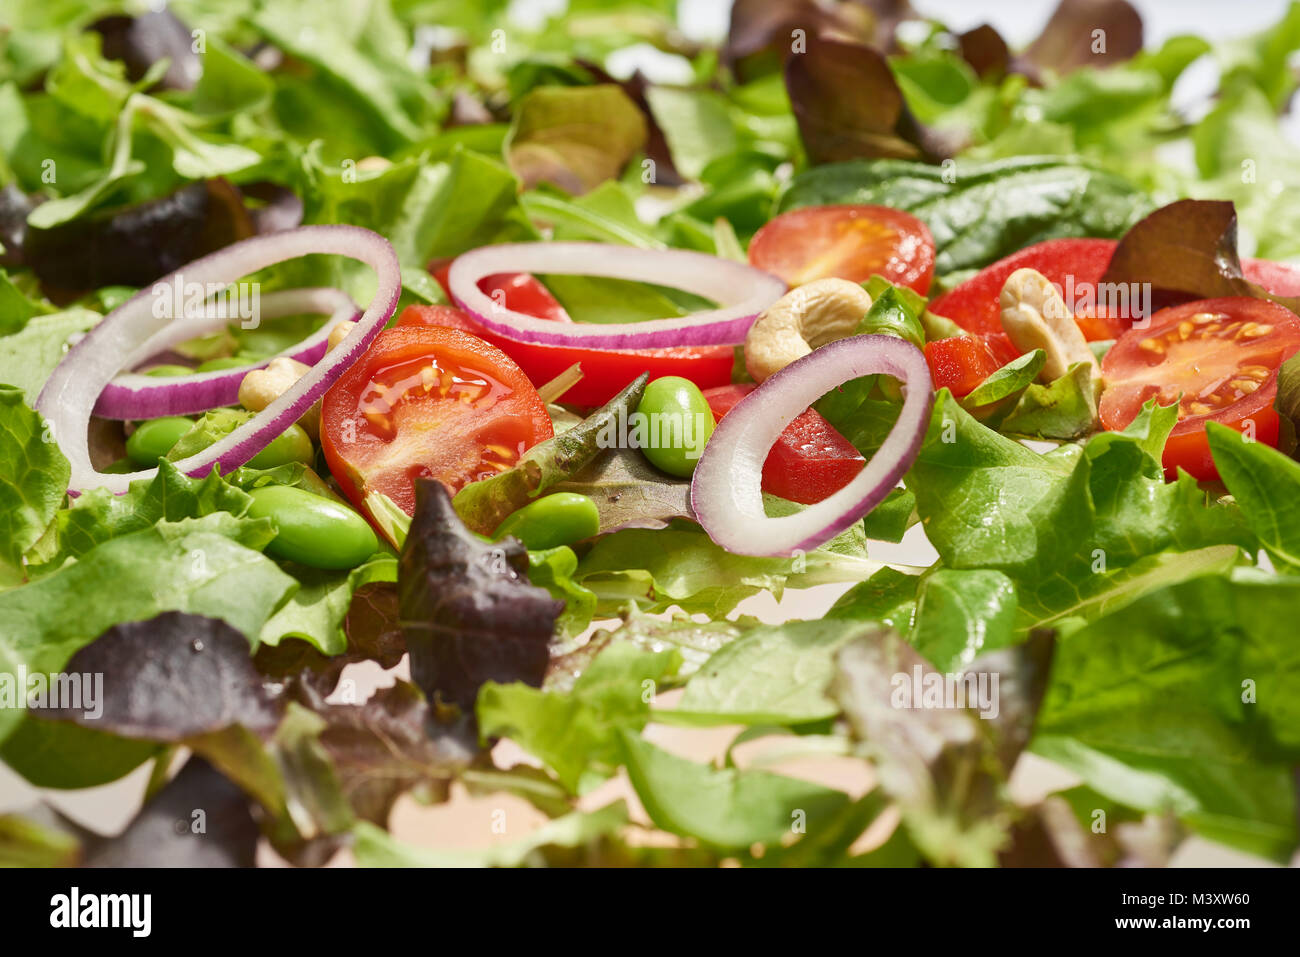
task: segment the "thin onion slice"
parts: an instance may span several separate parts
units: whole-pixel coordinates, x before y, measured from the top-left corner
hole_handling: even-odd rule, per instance
[[[923,352],[900,338],[882,335],[860,335],[828,343],[777,372],[737,403],[717,426],[697,464],[692,481],[692,505],[698,520],[715,543],[738,555],[785,556],[816,549],[858,521],[885,498],[915,460],[928,427],[934,388]],[[761,491],[762,467],[775,442],[790,422],[826,392],[853,378],[881,373],[901,380],[905,393],[903,407],[885,442],[853,481],[830,497],[797,513],[780,517],[766,516]]]
[[[377,291],[359,320],[343,341],[262,412],[216,443],[175,465],[188,476],[206,475],[215,464],[224,474],[245,463],[305,413],[349,366],[361,356],[395,309],[400,293],[400,266],[391,245],[377,233],[356,226],[317,225],[250,238],[195,261],[140,292],[107,316],[71,349],[47,381],[35,405],[50,423],[56,440],[71,464],[70,493],[100,486],[120,495],[128,490],[130,482],[154,476],[156,468],[125,474],[101,474],[91,465],[87,439],[90,416],[102,391],[144,344],[174,321],[169,315],[155,315],[153,288],[182,279],[221,288],[270,265],[311,254],[333,254],[349,257],[370,266],[377,274]]]
[[[319,314],[329,316],[325,323],[297,344],[264,360],[232,368],[180,376],[160,377],[137,373],[118,375],[102,392],[92,414],[102,418],[129,420],[193,414],[237,403],[239,386],[247,372],[263,368],[276,358],[287,357],[312,366],[327,352],[329,333],[341,322],[355,320],[361,310],[344,291],[327,287],[275,291],[260,297],[260,319],[273,319],[285,316]],[[152,336],[125,361],[130,369],[184,341],[220,330],[233,320],[224,315],[214,314],[172,322]]]
[[[582,242],[542,242],[486,246],[463,254],[454,260],[448,276],[449,290],[457,305],[490,331],[517,341],[605,349],[625,349],[740,344],[758,315],[786,291],[783,280],[742,263],[702,253],[676,249],[650,250],[627,246]],[[564,275],[581,275],[647,282],[684,290],[719,303],[721,307],[684,317],[658,319],[632,323],[557,323],[510,310],[480,290],[477,282],[490,275],[519,272]]]

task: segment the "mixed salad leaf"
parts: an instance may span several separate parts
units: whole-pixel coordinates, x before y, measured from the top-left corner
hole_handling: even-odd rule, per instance
[[[901,3],[735,0],[725,37],[688,38],[667,2],[570,3],[566,13],[520,22],[512,5],[326,0],[179,0],[159,10],[108,0],[63,5],[16,0],[0,36],[0,760],[47,798],[34,808],[0,799],[0,864],[253,866],[262,843],[290,863],[318,866],[343,854],[363,866],[1110,866],[1165,863],[1193,835],[1278,863],[1297,854],[1300,652],[1291,622],[1300,593],[1300,466],[1292,456],[1300,407],[1299,147],[1285,133],[1300,41],[1300,3],[1265,34],[1231,41],[1182,35],[1144,47],[1141,18],[1125,0],[1064,0],[1034,43],[1015,51],[990,25],[959,34]],[[789,283],[850,282],[871,300],[848,331],[924,352],[937,393],[901,483],[835,535],[791,554],[738,554],[715,543],[697,511],[690,469],[674,474],[611,435],[646,408],[647,382],[681,375],[718,420],[772,392],[744,349],[703,343],[623,352],[516,339],[475,323],[447,270],[456,257],[488,245],[558,241],[692,252],[766,269]],[[72,344],[137,292],[208,253],[305,224],[359,225],[388,241],[401,267],[401,297],[389,327],[351,369],[368,383],[342,412],[335,389],[305,418],[310,454],[193,476],[174,464],[243,427],[262,404],[198,414],[164,455],[137,460],[134,422],[92,419],[89,452],[100,473],[156,468],[122,489],[70,488],[72,468],[37,398]],[[761,477],[767,517],[816,516],[898,429],[904,397],[890,376],[857,374],[781,425],[793,472]],[[677,318],[718,305],[673,283],[548,273],[487,276],[478,285],[498,306],[560,325]],[[391,822],[406,801],[454,805],[459,791],[521,798],[549,820],[530,834],[463,851],[413,845]],[[1070,303],[1077,350],[1057,366],[1059,341],[1027,342],[997,317],[1020,266],[1060,285],[1144,291],[1152,312]],[[167,375],[264,363],[317,330],[318,315],[217,330],[136,358],[136,371]],[[292,520],[262,504],[289,488],[380,533],[354,562],[284,551]],[[100,835],[57,810],[60,794],[135,774],[145,786],[139,812],[118,836]],[[265,293],[324,285],[369,303],[377,281],[361,263],[313,254],[247,276]],[[584,496],[596,525],[544,548],[497,530],[523,507]],[[437,341],[447,381],[422,380],[426,418],[395,419],[385,391],[410,378],[411,344]],[[1012,794],[1012,773],[1050,760],[1075,781],[1030,805]],[[1175,87],[1196,62],[1219,68],[1214,99],[1189,109]],[[703,761],[672,744],[739,727],[723,755]],[[355,430],[374,444],[419,431],[419,448],[359,458]],[[799,762],[841,761],[868,783],[832,786]],[[858,210],[823,233],[788,224],[830,206]],[[207,831],[178,836],[173,823],[201,804]],[[358,676],[378,667],[393,683],[358,696]],[[503,402],[487,426],[455,418]],[[95,700],[62,696],[84,678]]]

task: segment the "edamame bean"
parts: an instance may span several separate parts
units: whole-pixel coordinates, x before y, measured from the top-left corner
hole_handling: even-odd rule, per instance
[[[99,470],[103,474],[128,474],[137,471],[139,466],[128,458],[122,458],[111,463],[107,466]]]
[[[683,478],[691,476],[708,439],[714,430],[715,421],[706,398],[694,383],[682,377],[668,376],[649,382],[638,406],[636,428],[642,440],[641,451],[652,464],[669,474]]]
[[[252,469],[267,469],[294,462],[311,465],[314,459],[314,449],[310,438],[304,430],[296,424],[292,424],[251,459],[247,464]]]
[[[188,375],[196,371],[189,367],[178,364],[161,364],[152,367],[144,371],[144,375],[163,377],[181,376]]]
[[[127,457],[136,464],[145,467],[156,466],[159,458],[165,456],[182,436],[194,425],[192,420],[182,417],[164,417],[140,423],[126,441]]]
[[[599,532],[600,518],[596,504],[592,499],[582,494],[561,492],[547,495],[517,510],[507,517],[496,530],[495,540],[508,535],[516,537],[530,550],[538,550],[567,545],[595,535]]]
[[[371,527],[356,511],[340,503],[291,486],[270,485],[252,489],[249,494],[254,500],[247,513],[254,518],[268,517],[274,520],[279,530],[276,537],[265,550],[274,557],[321,569],[346,569],[356,567],[380,549],[378,539]]]
[[[242,367],[250,364],[253,360],[235,356],[213,358],[202,363],[193,371],[201,373]]]

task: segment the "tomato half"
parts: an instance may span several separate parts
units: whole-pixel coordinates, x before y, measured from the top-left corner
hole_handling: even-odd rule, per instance
[[[793,420],[777,440],[764,463],[761,487],[766,492],[802,504],[816,504],[850,483],[865,465],[865,459],[826,419],[813,409],[808,409]],[[737,384],[706,390],[705,396],[716,419],[721,420],[741,399],[756,387],[751,384]]]
[[[490,344],[458,329],[431,327],[392,328],[381,332],[369,349],[323,396],[321,444],[329,469],[349,499],[364,511],[363,500],[371,491],[383,492],[409,515],[414,511],[414,479],[424,477],[439,479],[453,494],[468,483],[511,468],[527,448],[553,435],[551,420],[536,390],[513,360]]]
[[[448,306],[409,306],[399,316],[396,326],[425,325],[442,325],[465,330],[495,345],[512,358],[536,386],[544,385],[578,362],[584,376],[558,400],[580,406],[601,406],[643,372],[649,372],[652,379],[668,376],[678,376],[689,379],[702,389],[730,383],[735,351],[730,346],[669,348],[641,350],[605,350],[516,342],[479,327],[464,311]]]
[[[906,212],[874,205],[832,205],[799,208],[775,217],[755,233],[747,252],[750,264],[778,276],[794,287],[821,278],[836,277],[861,283],[878,274],[896,284],[906,286],[925,296],[928,291],[934,272],[935,245],[926,225]]]
[[[1153,397],[1163,404],[1179,402],[1179,418],[1166,445],[1163,463],[1168,477],[1173,478],[1180,467],[1200,480],[1217,478],[1205,433],[1205,422],[1214,421],[1243,432],[1251,430],[1258,441],[1277,446],[1280,418],[1273,407],[1278,367],[1300,348],[1300,319],[1288,309],[1266,300],[1234,297],[1191,302],[1158,311],[1147,328],[1129,330],[1110,348],[1101,365],[1106,386],[1098,409],[1103,427],[1113,430],[1123,429],[1135,418],[1144,402]]]
[[[957,397],[965,397],[990,375],[1003,365],[983,337],[973,336],[957,336],[936,340],[926,343],[924,350],[930,369],[935,389],[946,387]]]

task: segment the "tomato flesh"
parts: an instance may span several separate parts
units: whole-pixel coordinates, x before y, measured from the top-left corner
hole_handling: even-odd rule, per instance
[[[924,351],[936,389],[947,387],[956,397],[963,397],[968,394],[1003,364],[983,337],[973,336],[956,336],[927,342]]]
[[[1280,423],[1273,405],[1278,367],[1300,348],[1300,319],[1288,309],[1266,300],[1233,297],[1191,302],[1161,310],[1154,315],[1149,328],[1128,330],[1103,359],[1102,370],[1106,385],[1098,410],[1104,428],[1123,429],[1134,419],[1147,399],[1155,398],[1161,404],[1179,403],[1179,418],[1166,445],[1163,463],[1168,477],[1173,478],[1180,467],[1200,480],[1217,478],[1205,433],[1205,423],[1212,420],[1239,431],[1252,431],[1256,440],[1277,446]]]
[[[322,403],[321,444],[330,470],[349,499],[364,511],[364,498],[373,491],[385,494],[409,515],[414,512],[414,483],[417,478],[436,478],[454,493],[467,484],[510,468],[529,447],[553,435],[550,417],[532,384],[510,358],[490,344],[460,330],[429,326],[387,329],[379,335],[370,348],[327,392]]]
[[[865,466],[865,459],[826,419],[813,409],[808,409],[795,418],[781,434],[764,463],[761,488],[766,492],[802,504],[811,505],[823,500],[849,484]],[[721,420],[741,399],[756,387],[747,383],[705,390],[705,396],[716,419]]]
[[[638,350],[605,350],[518,342],[498,335],[477,325],[467,313],[450,306],[409,306],[399,316],[396,326],[425,325],[442,325],[465,330],[496,346],[512,358],[536,386],[544,385],[577,363],[581,365],[583,377],[560,397],[559,402],[581,406],[597,406],[605,403],[643,372],[649,372],[652,379],[668,376],[688,378],[703,390],[730,383],[735,351],[730,346],[669,348]]]
[[[912,288],[922,295],[927,293],[933,276],[935,248],[931,234],[924,223],[907,213],[886,207],[867,205],[831,205],[799,208],[775,217],[754,235],[748,253],[750,264],[784,279],[791,287],[822,278],[836,277],[860,283],[878,274],[894,283]]]

